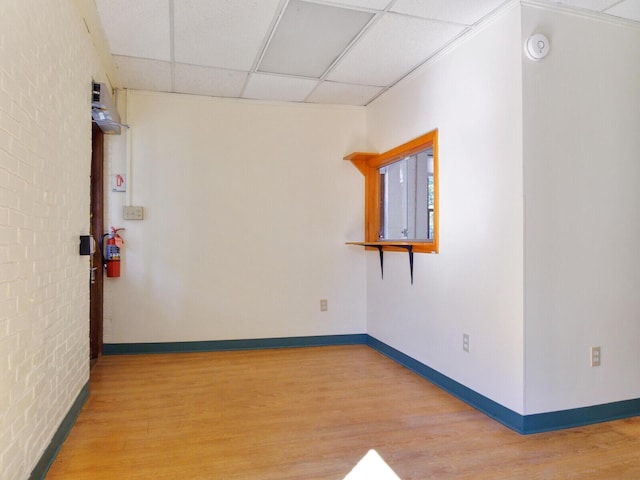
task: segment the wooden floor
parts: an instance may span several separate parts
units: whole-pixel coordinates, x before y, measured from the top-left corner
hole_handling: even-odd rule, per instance
[[[483,415],[365,345],[248,351],[103,357],[92,371],[91,395],[47,476],[47,480],[67,479],[259,479],[342,479],[369,449],[375,449],[402,479],[640,479],[640,417],[556,432],[522,436]]]

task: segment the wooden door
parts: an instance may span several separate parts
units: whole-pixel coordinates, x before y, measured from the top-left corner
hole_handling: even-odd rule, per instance
[[[91,259],[90,316],[90,355],[92,366],[102,353],[103,343],[103,265],[100,247],[101,238],[104,230],[104,134],[94,122],[92,133],[92,142],[90,212],[91,217],[90,226],[90,233],[96,242],[96,250]]]

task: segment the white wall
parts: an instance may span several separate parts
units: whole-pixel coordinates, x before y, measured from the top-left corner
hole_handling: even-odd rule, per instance
[[[127,227],[122,279],[107,279],[105,342],[204,340],[367,332],[517,412],[529,414],[640,397],[640,358],[635,343],[640,333],[638,286],[639,187],[640,35],[637,29],[528,7],[513,6],[483,30],[384,95],[367,110],[360,108],[267,104],[133,92],[128,119],[133,126],[132,203],[147,207],[144,222],[122,222],[119,214],[128,194],[110,194],[110,223]],[[96,39],[95,13],[87,1],[3,1],[0,25],[0,470],[4,479],[22,479],[29,474],[88,377],[88,258],[77,256],[78,235],[89,232],[90,80],[108,82],[103,39]],[[416,256],[415,285],[410,286],[406,254],[387,253],[384,281],[380,280],[377,255],[342,245],[345,239],[362,239],[363,177],[341,156],[353,150],[383,151],[435,128],[440,128],[441,254]],[[522,40],[537,30],[551,36],[552,54],[536,64],[522,58]],[[106,140],[111,173],[125,171],[125,140],[123,136]],[[588,348],[602,345],[602,367],[588,368]],[[471,334],[471,353],[462,353],[461,333]],[[329,298],[329,312],[320,314],[318,299]],[[523,222],[523,152],[527,226]],[[523,334],[523,291],[526,297],[526,340]],[[92,32],[90,39],[79,10]]]
[[[103,67],[75,3],[63,0],[51,1],[2,1],[0,19],[0,378],[0,475],[3,480],[27,478],[72,404],[89,378],[89,259],[78,255],[79,235],[89,231],[89,184],[91,152],[91,123],[90,108],[91,80],[107,81]]]
[[[377,254],[368,253],[368,333],[476,391],[519,413],[523,411],[523,233],[521,41],[519,4],[512,5],[476,33],[368,106],[368,132],[375,151],[385,151],[436,128],[439,132],[440,164],[440,253],[435,255],[415,254],[415,285],[410,284],[407,255],[400,253],[385,254],[385,279],[381,280]],[[462,333],[470,334],[470,353],[462,351]]]
[[[551,53],[540,62],[524,61],[524,141],[526,213],[526,414],[572,408],[640,397],[640,350],[637,345],[640,332],[640,171],[640,30],[635,27],[526,6],[523,10],[523,37],[540,31],[550,38]],[[602,366],[595,368],[589,366],[591,346],[602,346]]]
[[[121,279],[108,279],[105,312],[105,343],[164,342],[259,338],[362,333],[366,332],[365,253],[344,245],[345,240],[362,235],[363,185],[360,173],[341,157],[365,143],[365,110],[361,107],[279,104],[133,91],[129,93],[127,121],[131,126],[132,164],[130,183],[132,204],[145,206],[144,221],[121,221],[121,207],[127,200],[127,193],[110,193],[110,225],[126,227]],[[126,172],[126,165],[114,154],[109,173]],[[320,313],[319,299],[329,299],[329,312]]]

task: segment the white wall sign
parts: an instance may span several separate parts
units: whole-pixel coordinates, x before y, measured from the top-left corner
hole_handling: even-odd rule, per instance
[[[112,192],[126,192],[126,175],[124,174],[113,174],[112,177]]]

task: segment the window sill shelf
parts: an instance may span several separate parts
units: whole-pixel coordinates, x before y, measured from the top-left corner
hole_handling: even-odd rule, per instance
[[[426,242],[396,241],[384,240],[386,241],[366,242],[346,242],[347,245],[363,246],[367,248],[376,248],[379,253],[381,273],[382,278],[384,278],[384,250],[407,250],[409,257],[409,264],[410,268],[411,284],[413,284],[413,256],[416,246],[424,247]]]

